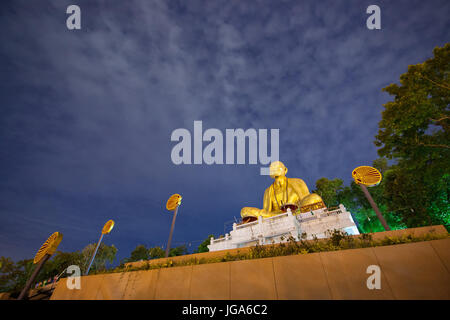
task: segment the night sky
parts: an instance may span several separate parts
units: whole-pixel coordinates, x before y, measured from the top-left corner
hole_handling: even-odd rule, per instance
[[[370,165],[377,156],[374,140],[384,103],[391,99],[381,88],[397,81],[410,64],[420,63],[432,56],[432,49],[450,41],[450,1],[277,1],[186,1],[128,1],[30,0],[24,1],[2,1],[0,5],[0,75],[0,255],[16,259],[32,258],[43,242],[56,230],[65,235],[59,249],[65,251],[79,250],[98,239],[103,223],[113,218],[117,225],[103,241],[118,248],[118,260],[127,257],[137,244],[166,245],[172,216],[164,207],[170,194],[179,193],[183,196],[172,245],[190,244],[191,252],[209,234],[219,235],[229,231],[242,206],[262,207],[263,192],[273,180],[259,174],[260,165],[174,165],[170,155],[175,143],[170,141],[171,132],[179,127],[193,131],[193,120],[202,120],[204,129],[280,129],[280,159],[289,168],[288,177],[302,178],[312,191],[318,178],[340,178],[349,184],[352,169],[360,165]],[[71,3],[81,7],[81,30],[68,30],[66,9]],[[371,3],[381,7],[381,30],[368,30],[366,9]]]

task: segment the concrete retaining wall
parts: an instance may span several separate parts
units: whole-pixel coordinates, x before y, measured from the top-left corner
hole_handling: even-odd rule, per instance
[[[246,253],[250,251],[252,247],[244,247],[242,248],[232,249],[201,253],[179,256],[167,258],[153,259],[148,261],[142,261],[127,263],[126,266],[131,267],[140,267],[147,263],[152,264],[156,264],[167,263],[168,260],[171,260],[175,262],[179,262],[195,258],[200,260],[201,259],[211,259],[224,257],[227,254]],[[441,225],[431,226],[398,230],[381,232],[374,233],[370,233],[373,240],[378,240],[383,239],[386,237],[398,237],[410,235],[413,235],[417,237],[432,233],[439,235],[447,235],[448,233],[445,227]],[[359,237],[356,235],[352,237]]]
[[[0,292],[0,300],[6,300],[10,299],[10,294],[6,292],[2,292],[1,294]]]
[[[450,299],[450,239],[446,239],[378,247],[259,259],[197,265],[81,277],[81,290],[67,290],[65,278],[59,281],[51,299],[201,299],[367,299]],[[369,276],[366,272],[368,265],[378,265],[381,269],[381,290],[368,290],[366,283]]]

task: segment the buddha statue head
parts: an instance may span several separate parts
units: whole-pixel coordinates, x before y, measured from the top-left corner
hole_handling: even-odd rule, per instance
[[[272,162],[269,169],[270,175],[270,177],[274,179],[277,177],[281,176],[285,176],[288,170],[285,166],[281,161],[274,161],[276,162]]]

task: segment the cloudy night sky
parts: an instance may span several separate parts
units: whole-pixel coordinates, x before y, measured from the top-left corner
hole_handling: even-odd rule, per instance
[[[22,1],[2,1],[0,9],[0,107],[0,255],[18,259],[31,258],[51,233],[58,231],[64,234],[59,250],[74,251],[98,240],[102,226],[109,219],[115,220],[116,226],[103,242],[118,247],[117,261],[128,256],[136,245],[166,245],[172,216],[164,207],[170,194],[179,193],[184,197],[175,228],[173,246],[184,244],[192,251],[210,234],[219,235],[229,231],[242,206],[262,207],[263,192],[272,182],[271,177],[258,175],[261,165],[174,165],[171,160],[171,132],[180,127],[193,132],[193,120],[202,120],[204,129],[280,129],[280,159],[289,168],[288,176],[302,178],[312,191],[318,178],[340,178],[349,184],[352,169],[360,165],[370,165],[377,156],[374,140],[384,103],[391,99],[381,88],[397,81],[410,64],[420,63],[432,56],[432,49],[450,41],[450,1],[320,1],[306,0],[284,1],[143,1],[96,0]],[[68,30],[66,9],[71,3],[81,7],[81,30]],[[368,30],[366,9],[371,3],[381,7],[381,30]]]

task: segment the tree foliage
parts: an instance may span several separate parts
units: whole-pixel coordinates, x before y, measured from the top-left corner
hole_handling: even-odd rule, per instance
[[[434,56],[423,63],[409,66],[408,71],[400,77],[400,83],[387,86],[383,90],[392,96],[394,100],[385,104],[375,141],[380,159],[374,160],[373,165],[383,174],[383,180],[378,186],[370,188],[371,194],[392,229],[442,224],[449,228],[450,224],[450,134],[449,130],[450,120],[450,43],[443,47],[434,49]],[[383,229],[359,186],[353,182],[348,186],[342,186],[340,179],[329,180],[324,178],[317,180],[316,190],[328,206],[338,203],[344,204],[354,215],[362,232],[382,231]],[[388,164],[388,159],[394,161],[393,165]]]
[[[149,249],[144,245],[138,245],[131,253],[131,255],[129,261],[132,262],[132,261],[149,260],[150,258]]]
[[[186,255],[188,252],[186,245],[182,245],[174,248],[171,248],[169,252],[169,257],[179,256],[184,255]]]
[[[163,257],[165,256],[165,250],[162,248],[157,246],[157,247],[150,248],[149,251],[150,259],[164,258]]]
[[[379,155],[396,161],[396,165],[392,166],[385,174],[385,182],[384,195],[388,209],[400,215],[404,223],[409,227],[413,227],[434,224],[443,224],[448,227],[450,223],[449,188],[448,177],[450,173],[450,134],[449,130],[450,118],[450,44],[446,44],[443,48],[434,48],[434,57],[427,60],[423,63],[409,66],[408,71],[400,77],[400,84],[392,84],[383,89],[395,99],[385,104],[375,142],[376,146],[380,147],[378,151]]]
[[[0,292],[12,292],[14,293],[19,292],[20,288],[25,285],[26,281],[26,275],[29,274],[31,275],[31,265],[28,263],[32,261],[30,260],[24,261],[26,260],[19,261],[15,264],[9,257],[0,257]]]
[[[25,259],[14,263],[10,258],[0,257],[0,259],[2,266],[0,269],[0,292],[11,292],[13,297],[16,297],[21,291],[34,270],[37,266],[33,263],[33,259]],[[68,266],[75,265],[82,266],[84,262],[83,256],[80,251],[72,252],[68,252],[57,251],[53,255],[45,264],[35,280],[36,283],[48,280],[60,275],[64,276],[64,272]]]
[[[195,251],[196,253],[209,252],[209,250],[207,246],[210,245],[211,238],[213,238],[213,235],[209,235],[198,247],[196,251]]]
[[[409,66],[408,71],[400,77],[400,84],[391,84],[382,90],[393,96],[394,100],[385,104],[382,119],[379,124],[380,129],[375,141],[376,146],[381,147],[378,151],[379,155],[390,159],[394,158],[417,161],[424,159],[442,160],[450,148],[449,137],[450,111],[449,107],[450,99],[450,82],[449,78],[450,68],[450,44],[446,44],[443,48],[434,48],[434,57],[420,64]]]
[[[336,178],[332,180],[328,179],[324,177],[316,181],[316,188],[314,192],[320,195],[327,206],[335,206],[339,205],[338,197],[337,196],[338,192],[342,191],[343,187],[343,180]]]
[[[138,245],[131,253],[131,257],[121,260],[121,266],[125,263],[138,261],[143,260],[148,260],[152,259],[165,258],[165,250],[161,247],[157,246],[148,248],[144,245]],[[171,248],[169,252],[169,257],[184,255],[188,253],[187,247],[184,245],[173,248]]]
[[[113,245],[109,246],[102,242],[99,247],[92,265],[90,270],[94,271],[98,271],[105,270],[107,263],[113,263],[117,252],[117,248]],[[84,248],[81,253],[85,262],[81,267],[83,274],[87,270],[88,264],[96,247],[96,243],[91,243]]]
[[[360,232],[364,233],[384,231],[384,228],[375,213],[359,185],[352,181],[349,186],[344,186],[342,180],[337,178],[331,180],[326,178],[322,178],[316,181],[316,188],[315,192],[321,196],[328,207],[342,204],[351,212]],[[388,210],[387,205],[387,200],[385,196],[385,187],[386,183],[383,179],[380,184],[374,187],[369,188],[369,192],[381,211],[391,229],[398,229],[405,228],[405,224],[401,222],[401,217],[395,212]],[[390,168],[386,158],[381,158],[373,161],[372,165],[376,168],[383,174],[389,172]]]
[[[8,272],[1,275],[1,284],[0,291],[6,292],[10,292],[13,297],[17,296],[25,285],[28,279],[31,275],[33,271],[35,266],[32,259],[26,259],[19,261],[13,265],[8,266]],[[1,259],[5,259],[3,256]],[[11,259],[5,258],[9,260]]]

